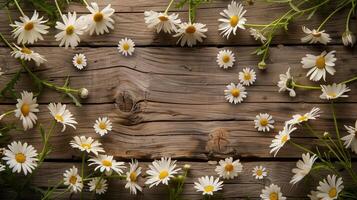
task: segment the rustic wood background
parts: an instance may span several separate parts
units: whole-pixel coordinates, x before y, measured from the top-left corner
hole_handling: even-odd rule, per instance
[[[226,0],[215,0],[210,4],[202,5],[198,11],[197,21],[207,24],[209,30],[206,41],[194,48],[182,48],[175,45],[177,39],[172,39],[170,35],[157,34],[145,27],[143,12],[147,10],[164,11],[168,0],[105,0],[97,2],[102,7],[110,2],[115,10],[115,29],[111,33],[100,36],[84,37],[79,47],[74,50],[67,50],[60,48],[54,38],[55,30],[46,36],[44,41],[36,42],[34,49],[47,58],[47,63],[33,69],[35,73],[58,84],[63,84],[65,78],[69,75],[72,87],[87,87],[91,96],[83,102],[83,107],[68,106],[79,122],[76,132],[69,127],[65,133],[55,133],[51,140],[53,151],[35,177],[34,184],[45,188],[56,184],[62,177],[63,172],[71,166],[80,164],[80,154],[69,147],[69,142],[75,134],[95,137],[102,142],[108,154],[114,154],[117,159],[128,161],[132,158],[139,159],[144,167],[152,160],[164,156],[170,156],[178,160],[180,165],[190,163],[193,169],[185,187],[184,199],[200,199],[202,195],[193,189],[193,183],[197,177],[214,174],[215,165],[209,165],[207,161],[233,156],[242,160],[245,172],[237,179],[225,182],[224,190],[218,199],[258,199],[262,188],[267,184],[274,183],[281,186],[284,194],[290,199],[304,199],[311,188],[316,186],[317,181],[302,183],[293,187],[288,183],[292,175],[291,170],[302,153],[293,147],[287,146],[280,151],[276,159],[269,154],[271,140],[286,120],[296,113],[306,112],[315,106],[320,107],[324,112],[321,119],[312,124],[320,131],[333,131],[329,104],[319,99],[320,91],[298,91],[297,98],[290,98],[287,93],[278,93],[277,83],[279,74],[285,73],[288,67],[292,67],[292,72],[299,82],[311,84],[305,77],[307,70],[301,69],[300,60],[307,53],[317,54],[324,50],[337,50],[337,72],[335,76],[329,76],[328,81],[339,81],[347,79],[357,73],[355,65],[357,61],[356,50],[343,47],[340,36],[344,29],[344,13],[338,13],[333,22],[327,24],[326,30],[332,35],[333,42],[330,46],[302,45],[299,40],[302,36],[301,25],[307,23],[303,18],[291,25],[288,33],[282,32],[275,38],[266,71],[259,71],[256,66],[260,59],[251,54],[259,44],[250,37],[248,31],[239,31],[239,35],[228,40],[221,38],[217,30],[219,14],[230,1]],[[228,83],[238,81],[238,73],[244,67],[254,67],[257,72],[258,79],[254,85],[247,88],[249,94],[242,104],[234,105],[225,102],[223,91]],[[130,195],[121,181],[112,181],[108,193],[97,198],[108,199],[165,199],[166,187],[145,188],[144,193],[135,197]],[[268,22],[286,11],[287,7],[275,4],[257,3],[253,6],[246,6],[248,22]],[[341,128],[343,124],[352,125],[357,118],[356,106],[357,98],[357,85],[351,85],[350,98],[343,99],[336,105]],[[50,118],[47,108],[47,103],[60,101],[71,104],[70,100],[55,92],[46,90],[39,99],[40,106],[39,123],[46,123]],[[0,79],[1,84],[7,82],[19,67],[17,61],[9,57],[10,50],[1,45],[0,50],[1,67],[7,72]],[[276,121],[275,130],[269,133],[256,132],[253,121],[256,114],[265,112],[271,113]],[[216,65],[216,56],[219,49],[230,48],[237,55],[237,61],[233,69],[223,70]],[[110,134],[100,138],[92,128],[94,121],[100,116],[109,116],[114,123],[114,129]],[[25,132],[12,132],[12,139],[26,141],[33,145],[38,149],[42,147],[40,135],[36,130]],[[135,54],[131,57],[121,56],[116,49],[118,41],[127,36],[136,42]],[[85,70],[79,71],[72,66],[72,58],[75,53],[86,53],[89,63]],[[251,171],[255,165],[267,166],[270,175],[264,181],[256,180],[251,176]],[[293,135],[293,139],[310,147],[314,147],[314,139],[308,134],[301,131]],[[0,30],[10,40],[11,31],[6,13],[2,12],[0,20]],[[22,80],[16,87],[20,89],[34,90],[27,75],[23,73]],[[308,27],[317,27],[326,14],[320,13],[308,22]],[[1,99],[1,112],[14,108],[14,101]],[[72,3],[68,10],[85,14],[86,10],[83,5]],[[187,18],[186,11],[178,10],[184,22]],[[70,195],[66,194],[59,198],[68,199]],[[351,26],[352,31],[356,32],[356,26]],[[356,18],[352,18],[352,24],[356,24]],[[55,192],[59,193],[66,188],[62,188]],[[225,137],[217,139],[220,134]]]

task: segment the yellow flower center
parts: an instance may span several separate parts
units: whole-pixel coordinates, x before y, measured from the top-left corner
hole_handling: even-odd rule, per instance
[[[224,63],[228,63],[230,60],[230,56],[228,55],[224,55],[222,59],[222,60]]]
[[[159,16],[158,19],[162,22],[168,21],[168,17],[164,16]]]
[[[288,136],[286,135],[284,135],[281,139],[281,140],[284,144],[287,140],[288,142]]]
[[[28,48],[25,47],[21,49],[21,52],[26,54],[30,54],[33,52]]]
[[[136,172],[131,172],[129,176],[131,182],[136,182],[137,178],[137,176]]]
[[[256,171],[256,175],[261,176],[262,176],[263,172],[261,169],[259,169]]]
[[[337,193],[337,192],[336,188],[331,188],[328,193],[329,197],[331,198],[336,197]]]
[[[56,116],[55,114],[55,119],[60,122],[63,122],[64,120],[62,116],[62,115],[57,114]]]
[[[78,58],[77,57],[76,63],[78,64],[82,64],[82,59]]]
[[[72,35],[74,33],[74,29],[75,29],[73,25],[71,25],[67,27],[66,30],[66,34],[68,35]]]
[[[69,180],[70,183],[74,185],[74,183],[75,185],[77,181],[77,177],[75,176],[71,176]]]
[[[33,29],[34,27],[34,23],[33,22],[29,22],[25,24],[24,29],[27,31],[29,31]]]
[[[267,126],[268,124],[268,120],[264,118],[262,119],[260,119],[260,125],[263,126]]]
[[[234,27],[238,24],[239,20],[239,17],[236,15],[235,15],[231,17],[230,20],[230,24],[233,28]]]
[[[26,160],[26,156],[22,153],[17,153],[15,156],[15,160],[19,163],[24,163]]]
[[[96,185],[96,189],[98,190],[102,189],[102,185],[101,182],[98,182]]]
[[[214,186],[210,185],[208,185],[204,187],[204,190],[206,193],[211,192],[214,190]]]
[[[96,22],[101,22],[102,21],[104,17],[102,13],[98,12],[95,14],[94,13],[93,20]]]
[[[108,160],[103,160],[102,163],[103,166],[107,167],[111,167],[112,166],[112,162]]]
[[[99,123],[99,128],[103,130],[105,130],[107,128],[106,123],[102,122]]]
[[[87,143],[83,143],[82,142],[81,147],[85,149],[90,149],[91,148],[91,144]]]
[[[247,80],[251,80],[251,76],[250,73],[244,73],[244,79]]]
[[[21,112],[24,116],[28,116],[28,115],[30,112],[30,106],[28,104],[24,103],[21,107]]]
[[[192,25],[190,26],[188,26],[185,31],[187,32],[185,33],[192,34],[196,32],[196,28]]]
[[[325,63],[325,58],[322,56],[321,56],[316,60],[316,64],[315,62],[317,68],[320,69],[326,68],[325,67],[326,64]]]
[[[225,167],[225,171],[230,172],[232,172],[234,168],[235,167],[231,164],[226,164]]]
[[[269,199],[272,200],[278,200],[278,194],[276,192],[272,192],[271,194],[270,192]]]
[[[167,177],[169,174],[167,170],[162,170],[164,171],[161,171],[159,175],[159,179],[161,180]]]
[[[298,120],[299,122],[308,121],[308,117],[305,115],[301,116],[298,118]]]
[[[333,98],[334,98],[338,95],[334,92],[329,92],[331,93],[327,93],[327,95]]]
[[[128,43],[124,43],[126,44],[123,44],[123,49],[126,51],[128,51],[130,47]]]
[[[231,90],[231,95],[234,97],[238,97],[240,94],[240,90],[237,88],[235,88]]]

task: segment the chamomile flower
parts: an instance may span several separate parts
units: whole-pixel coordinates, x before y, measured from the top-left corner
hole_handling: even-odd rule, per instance
[[[314,107],[310,112],[306,113],[304,115],[298,114],[292,116],[294,117],[290,120],[286,122],[289,124],[298,124],[309,121],[310,120],[314,120],[319,117],[320,117],[320,113],[321,113],[319,108]]]
[[[110,118],[105,117],[101,118],[99,117],[96,121],[93,127],[94,128],[96,133],[100,134],[100,136],[105,136],[103,135],[108,134],[108,132],[112,130],[112,122],[108,119]]]
[[[108,187],[107,180],[104,178],[96,177],[92,179],[91,179],[88,184],[89,188],[89,191],[95,191],[95,193],[101,195],[99,194],[103,194],[107,191]]]
[[[197,44],[197,41],[202,42],[204,37],[205,39],[206,37],[205,33],[209,30],[206,27],[206,25],[201,23],[188,23],[184,22],[184,23],[179,24],[179,28],[174,36],[175,37],[179,37],[178,41],[176,42],[179,43],[180,41],[181,46],[184,46],[186,44],[190,47]]]
[[[39,65],[47,61],[43,56],[36,52],[26,47],[22,47],[22,48],[14,44],[15,50],[12,51],[11,54],[14,58],[16,58],[27,61],[34,61],[36,65],[37,66],[41,66]]]
[[[270,146],[271,150],[270,153],[274,153],[274,157],[276,156],[278,152],[285,144],[289,139],[290,141],[290,134],[297,129],[297,128],[292,125],[288,124],[286,124],[283,130],[278,132],[280,133],[274,137],[276,138],[272,140],[272,144]]]
[[[174,175],[178,173],[181,169],[180,168],[176,168],[176,161],[171,161],[171,158],[162,157],[161,160],[157,160],[153,161],[151,165],[149,165],[149,170],[145,171],[149,176],[147,181],[144,183],[151,186],[148,187],[152,188],[151,187],[159,185],[161,183],[165,185],[168,185],[169,180],[174,177]]]
[[[295,184],[301,180],[307,175],[308,175],[311,170],[312,167],[317,158],[317,156],[315,155],[310,156],[309,152],[305,154],[302,154],[302,160],[299,160],[296,164],[297,168],[292,169],[292,173],[294,173],[294,175],[291,180],[290,183]]]
[[[279,77],[280,79],[277,85],[279,88],[279,92],[283,92],[287,91],[289,92],[289,96],[294,97],[296,96],[296,92],[295,92],[293,84],[292,86],[293,80],[293,78],[290,73],[290,68],[288,68],[287,72],[284,74],[280,74]]]
[[[126,174],[126,178],[127,184],[126,182],[125,188],[129,188],[131,194],[137,195],[137,191],[142,191],[142,187],[138,184],[138,177],[141,173],[141,167],[138,166],[138,161],[136,160],[132,160],[132,162],[128,164],[130,165],[129,171]]]
[[[81,70],[87,66],[87,60],[85,55],[80,53],[81,54],[75,54],[75,55],[72,60],[73,65],[78,69]]]
[[[79,18],[77,20],[76,12],[72,12],[74,13],[72,14],[68,11],[68,16],[64,15],[62,15],[63,24],[62,22],[56,22],[56,24],[55,28],[61,30],[59,31],[62,31],[55,35],[56,41],[61,41],[59,45],[59,46],[63,46],[64,45],[67,49],[70,45],[73,50],[78,45],[80,41],[80,37],[79,36],[83,34],[87,24],[83,23],[83,20]]]
[[[252,172],[252,176],[256,178],[254,179],[262,179],[267,176],[267,172],[265,167],[261,166],[257,166],[253,168]]]
[[[81,137],[75,136],[71,142],[70,143],[70,144],[72,148],[76,148],[82,151],[86,151],[88,153],[92,153],[96,155],[98,155],[99,152],[105,152],[103,148],[101,146],[102,144],[96,140],[92,139],[92,137],[85,138],[87,137],[83,136],[79,136]]]
[[[172,13],[174,14],[169,15],[166,13],[157,12],[150,10],[152,11],[146,11],[144,12],[145,18],[145,22],[150,29],[156,29],[157,34],[158,33],[162,31],[170,34],[177,31],[177,27],[181,22],[180,18],[179,20],[178,18],[178,14]]]
[[[21,120],[23,125],[24,130],[27,130],[33,128],[34,124],[36,124],[37,118],[38,117],[34,114],[39,112],[37,101],[37,100],[36,96],[35,98],[32,92],[23,91],[21,94],[21,99],[17,99],[16,109],[15,112],[15,116]]]
[[[63,181],[64,181],[63,184],[67,186],[70,190],[70,191],[74,193],[81,192],[83,187],[82,177],[78,174],[78,169],[74,166],[68,170],[67,169],[63,175],[64,176]]]
[[[324,200],[333,200],[338,199],[339,194],[343,189],[344,188],[342,179],[341,177],[337,179],[336,175],[328,175],[327,178],[322,181],[319,182],[319,186],[317,188],[317,197]]]
[[[322,94],[320,96],[321,99],[325,99],[329,100],[336,99],[342,97],[348,97],[348,95],[343,94],[350,91],[350,89],[345,85],[347,84],[338,84],[334,83],[331,85],[321,85]]]
[[[113,156],[103,155],[98,155],[97,157],[89,159],[88,161],[93,163],[88,164],[90,165],[88,166],[95,165],[99,165],[95,167],[95,170],[99,170],[101,172],[109,172],[114,171],[119,174],[122,174],[123,172],[124,167],[125,169],[124,162],[117,162],[114,158],[113,160]]]
[[[219,66],[220,67],[226,69],[232,67],[234,65],[235,59],[234,53],[230,50],[221,50],[217,55],[217,62]]]
[[[241,84],[245,86],[249,86],[251,85],[255,82],[256,78],[256,73],[253,69],[249,68],[244,68],[242,72],[239,72],[239,76],[238,77],[240,81],[240,83],[243,83]]]
[[[356,37],[351,31],[347,31],[343,33],[342,37],[342,41],[345,46],[349,46],[353,47],[356,42]]]
[[[345,125],[345,129],[346,128],[349,135],[347,135],[341,138],[342,141],[344,141],[344,144],[346,148],[351,148],[351,150],[357,154],[357,121],[356,119],[355,126],[355,127]]]
[[[243,29],[245,29],[244,25],[247,21],[244,15],[246,12],[246,10],[244,10],[243,5],[234,1],[233,1],[227,6],[229,7],[219,14],[224,17],[218,20],[221,23],[218,30],[221,31],[221,34],[228,39],[231,33],[235,35],[238,28]]]
[[[124,38],[126,39],[121,39],[118,44],[118,48],[119,52],[120,53],[125,56],[129,55],[131,56],[134,52],[135,48],[135,44],[132,39]]]
[[[109,33],[109,29],[114,29],[114,20],[110,17],[114,14],[115,10],[111,8],[111,4],[107,5],[103,10],[99,10],[99,7],[97,3],[93,2],[92,1],[90,7],[88,4],[87,9],[92,13],[86,16],[87,24],[87,31],[88,29],[90,35],[92,35],[95,31],[97,35],[100,35],[105,33],[103,32]]]
[[[325,44],[325,45],[331,41],[330,35],[326,33],[325,34],[325,30],[321,31],[319,31],[315,29],[311,30],[308,28],[304,26],[302,26],[302,29],[305,34],[307,34],[305,37],[301,38],[301,42],[306,43],[314,44],[317,43]]]
[[[274,127],[273,125],[275,122],[270,114],[266,113],[259,113],[261,114],[257,115],[255,121],[254,119],[255,127],[259,131],[268,132],[271,130],[269,129],[274,129]]]
[[[251,27],[249,31],[251,35],[252,36],[253,36],[255,40],[259,40],[262,42],[260,43],[264,43],[268,40],[267,39],[259,30],[252,28]]]
[[[38,41],[39,40],[43,40],[43,39],[42,35],[48,33],[47,29],[51,28],[50,27],[44,24],[48,21],[47,20],[43,20],[43,17],[39,18],[39,16],[36,10],[35,9],[34,13],[31,18],[25,15],[21,17],[20,18],[21,22],[15,20],[15,24],[11,24],[9,25],[15,29],[12,32],[14,37],[17,38],[17,43],[20,44],[28,44],[26,43],[32,44]]]
[[[2,159],[6,161],[6,163],[12,171],[13,173],[16,172],[18,173],[23,172],[24,175],[30,174],[37,166],[38,156],[36,149],[31,145],[29,145],[25,142],[23,145],[19,140],[18,142],[14,141],[9,145],[8,144],[8,149],[5,149],[4,156]]]
[[[261,199],[264,200],[286,200],[286,197],[284,197],[281,191],[281,189],[278,185],[272,184],[269,186],[265,186],[265,189],[262,190],[262,194],[260,196]]]
[[[306,76],[310,76],[310,80],[315,81],[319,81],[322,77],[325,82],[326,78],[326,72],[327,72],[332,75],[334,75],[336,71],[334,68],[336,59],[335,56],[335,52],[337,51],[332,51],[328,53],[325,51],[318,56],[307,54],[306,57],[303,57],[301,62],[303,68],[311,68],[308,72]]]
[[[243,101],[244,100],[242,99],[247,97],[247,92],[245,91],[245,87],[238,83],[236,86],[234,83],[232,83],[226,86],[227,89],[223,91],[224,92],[226,100],[230,102],[235,104],[240,103]]]
[[[198,192],[202,192],[202,195],[212,195],[217,191],[222,190],[223,186],[223,181],[220,181],[219,178],[214,179],[214,177],[212,176],[203,176],[205,177],[198,178],[198,182],[194,182],[195,186],[194,187],[197,191]]]
[[[238,173],[241,173],[243,169],[243,165],[241,164],[239,160],[235,160],[234,162],[232,157],[229,158],[224,159],[226,160],[220,160],[218,165],[215,170],[218,175],[224,179],[234,179],[234,177],[238,176]]]
[[[76,129],[75,124],[77,124],[72,114],[69,110],[66,109],[66,105],[64,103],[63,105],[60,103],[54,104],[56,103],[50,103],[48,107],[52,116],[53,116],[55,120],[63,125],[62,132],[64,132],[66,128],[66,125],[70,126],[75,129]]]

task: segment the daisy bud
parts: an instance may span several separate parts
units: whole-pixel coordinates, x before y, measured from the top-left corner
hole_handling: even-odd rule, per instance
[[[354,34],[350,31],[345,31],[342,36],[342,39],[344,46],[349,46],[353,47],[356,42],[356,38]]]
[[[266,69],[266,64],[263,59],[260,63],[259,61],[258,67],[259,69],[264,70]]]
[[[329,136],[329,132],[324,132],[323,137],[327,138]]]
[[[191,165],[187,164],[186,163],[183,167],[184,170],[187,171],[191,168]]]
[[[177,181],[181,181],[180,182],[184,180],[184,176],[182,175],[178,175],[177,177]]]
[[[79,96],[83,99],[84,99],[88,97],[89,91],[85,88],[81,88],[79,91]]]
[[[114,170],[107,171],[106,169],[105,172],[104,172],[106,176],[111,176],[113,171]]]

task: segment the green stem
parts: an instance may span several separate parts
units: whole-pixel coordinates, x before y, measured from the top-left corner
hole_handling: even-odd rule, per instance
[[[320,25],[317,30],[318,31],[322,28],[327,21],[335,14],[344,7],[350,3],[346,4],[345,4],[341,6],[336,9],[331,13],[330,14],[329,16],[325,18],[325,19]]]
[[[191,14],[192,10],[191,12],[192,7],[191,3],[192,5],[192,0],[188,0],[189,10],[188,9],[189,13],[189,23],[192,24],[192,18],[191,20],[192,16],[192,12]]]
[[[82,0],[83,2],[86,6],[87,8],[89,5],[86,0]]]
[[[40,199],[43,200],[47,200],[51,195],[54,191],[55,190],[59,187],[65,182],[63,180],[61,181],[56,185],[50,189],[50,190],[46,192],[45,196],[42,198]]]
[[[357,80],[357,76],[356,76],[352,78],[342,82],[339,84],[346,84],[354,81]]]
[[[51,136],[56,125],[56,121],[53,121],[51,125],[51,127],[48,133],[46,134],[45,135],[45,139],[43,143],[44,144],[41,152],[39,155],[39,166],[42,163],[45,157],[46,153],[48,149],[48,143]]]
[[[63,16],[62,12],[57,1],[58,0],[55,0],[55,4],[58,11],[61,17]]]
[[[8,115],[15,112],[15,110],[9,110],[11,111],[7,111],[1,115],[0,116],[1,116],[0,120],[3,120],[1,119]]]
[[[356,6],[356,2],[355,5],[354,3],[350,10],[347,16],[346,25],[346,31],[349,31],[350,18],[351,18],[353,12],[354,12]]]
[[[288,141],[294,146],[304,151],[311,153],[313,155],[315,155],[315,153],[307,148],[294,142],[290,140]]]
[[[293,87],[301,88],[306,89],[321,90],[321,87],[313,86],[311,86],[301,85],[294,82],[292,82]]]
[[[2,33],[0,33],[0,37],[5,44],[10,48],[13,50],[15,50],[15,49],[7,40]]]
[[[26,16],[23,11],[19,4],[18,4],[17,0],[14,0],[14,2],[16,6],[20,12],[23,16]]]
[[[175,0],[171,0],[164,13],[165,14],[167,14],[174,1]]]

